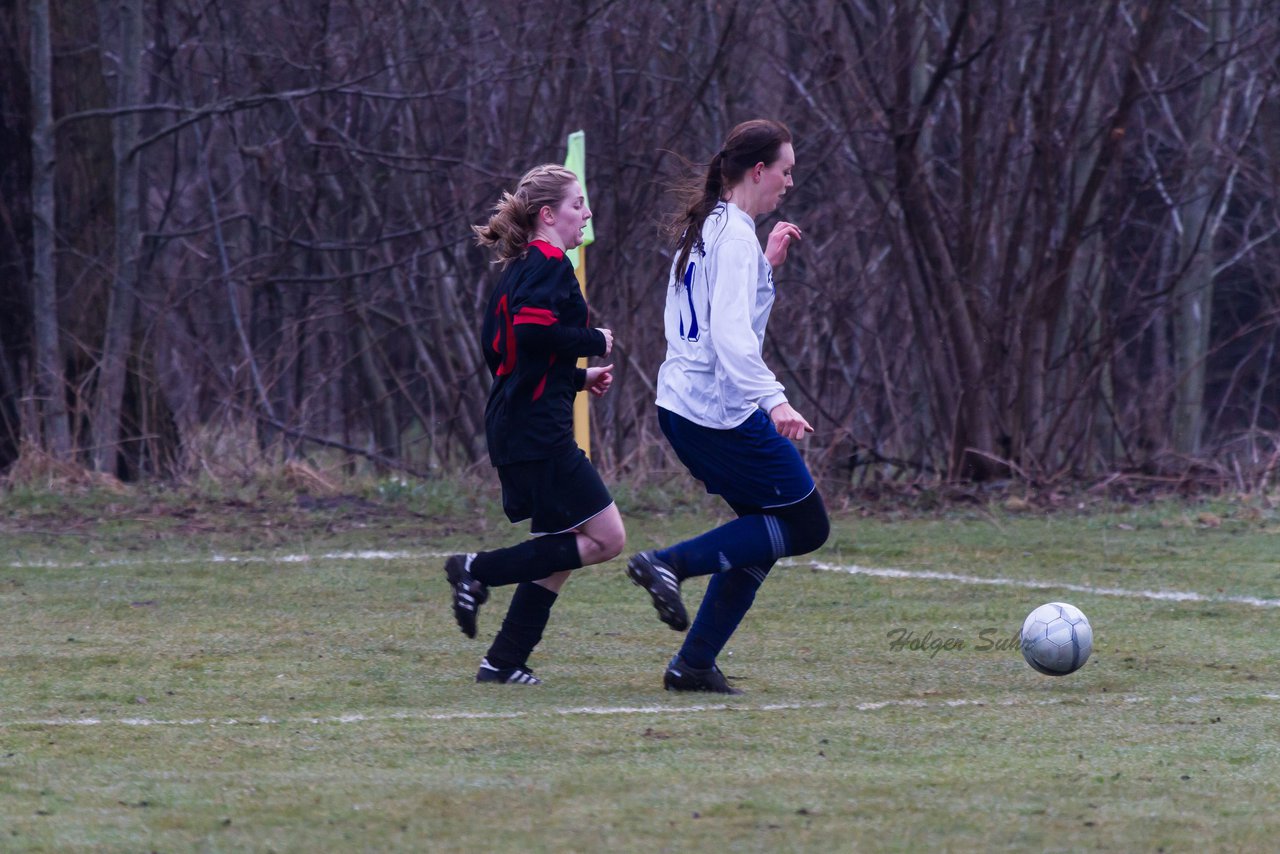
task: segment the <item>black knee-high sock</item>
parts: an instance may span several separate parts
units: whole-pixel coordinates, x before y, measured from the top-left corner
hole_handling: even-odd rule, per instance
[[[558,597],[557,593],[532,582],[523,582],[517,586],[503,623],[486,656],[490,664],[499,669],[517,667],[523,667],[532,651],[540,641],[549,618],[551,609]]]
[[[477,553],[469,570],[478,581],[489,586],[500,586],[542,579],[558,571],[576,569],[582,566],[577,544],[576,534],[569,532],[536,537],[510,547]]]

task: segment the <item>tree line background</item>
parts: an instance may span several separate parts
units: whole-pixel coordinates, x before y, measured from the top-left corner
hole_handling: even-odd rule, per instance
[[[831,482],[1019,479],[1039,483],[1132,477],[1273,486],[1280,454],[1280,14],[1265,0],[761,0],[604,0],[444,3],[433,0],[15,0],[0,5],[0,472],[36,455],[131,479],[187,478],[220,461],[328,457],[436,478],[486,463],[482,417],[488,382],[478,338],[480,311],[497,275],[468,232],[529,165],[564,159],[566,134],[583,128],[596,242],[585,251],[593,322],[615,330],[616,385],[592,407],[593,458],[612,476],[641,479],[673,468],[655,423],[652,384],[664,351],[661,310],[670,250],[659,234],[671,180],[708,159],[733,123],[761,115],[785,120],[796,136],[796,184],[777,215],[800,224],[807,236],[780,271],[766,357],[817,431],[803,446],[813,470]]]

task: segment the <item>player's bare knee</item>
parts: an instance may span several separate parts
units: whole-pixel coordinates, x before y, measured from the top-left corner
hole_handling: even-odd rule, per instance
[[[626,540],[625,531],[620,528],[617,532],[610,537],[602,545],[606,556],[601,560],[609,560],[614,558],[621,554],[624,550],[626,545]]]
[[[601,563],[612,559],[622,553],[625,546],[625,532],[621,529],[599,536],[595,537],[590,540],[593,559],[592,563]]]

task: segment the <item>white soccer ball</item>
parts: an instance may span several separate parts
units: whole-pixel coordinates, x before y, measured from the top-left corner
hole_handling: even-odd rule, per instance
[[[1085,664],[1092,650],[1092,629],[1087,617],[1077,608],[1067,603],[1053,602],[1039,606],[1030,613],[1024,622],[1021,633],[1021,646],[1024,658],[1032,668],[1046,675],[1061,676],[1074,672]]]

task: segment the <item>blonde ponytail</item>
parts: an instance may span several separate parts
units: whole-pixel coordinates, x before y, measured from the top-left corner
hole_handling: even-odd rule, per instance
[[[471,226],[478,245],[492,251],[495,263],[505,268],[513,260],[524,257],[537,229],[539,211],[545,206],[557,207],[564,198],[569,186],[578,179],[572,171],[557,164],[544,164],[529,170],[519,181],[514,191],[504,191],[486,224]]]

